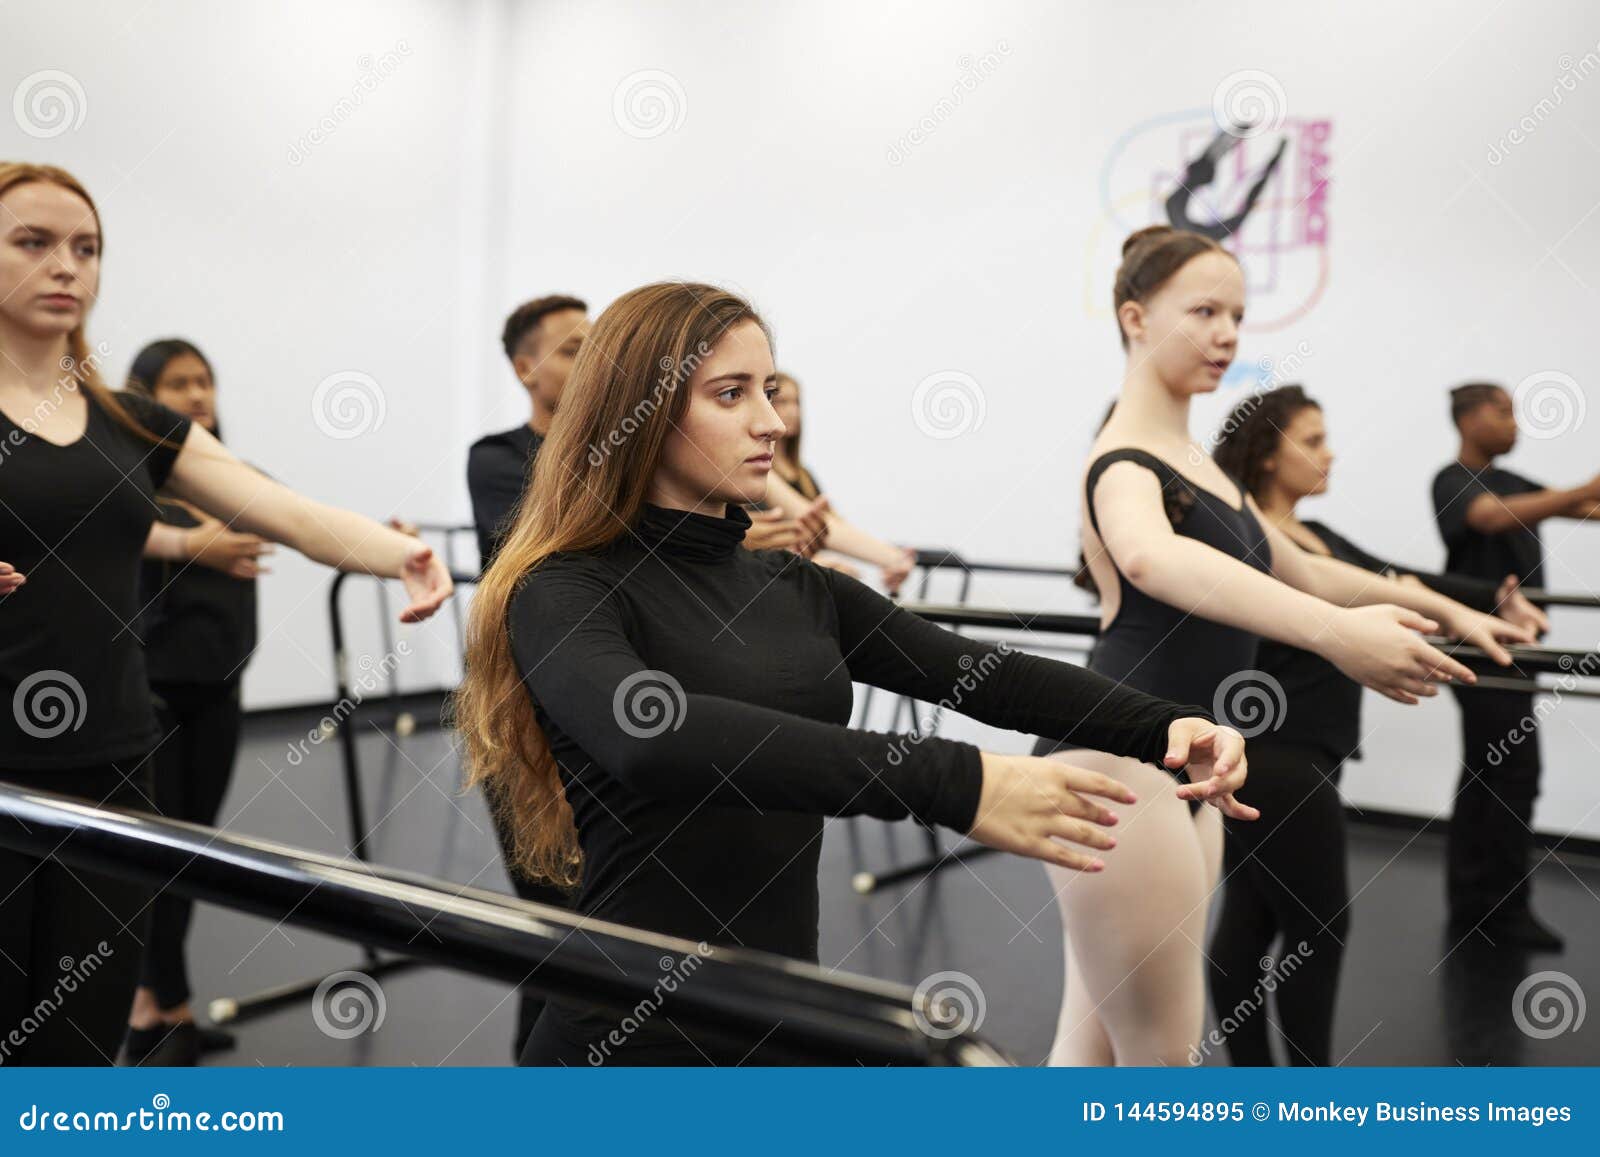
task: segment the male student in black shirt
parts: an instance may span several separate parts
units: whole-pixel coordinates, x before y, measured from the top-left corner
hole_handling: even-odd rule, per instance
[[[1563,939],[1533,916],[1529,904],[1531,820],[1541,767],[1532,694],[1451,686],[1461,710],[1463,743],[1462,770],[1448,836],[1447,892],[1454,939],[1479,933],[1492,942],[1545,951],[1561,951]],[[1458,459],[1438,472],[1432,488],[1436,519],[1448,552],[1446,570],[1506,584],[1503,595],[1516,585],[1544,586],[1543,551],[1537,527],[1549,518],[1600,519],[1600,476],[1572,489],[1550,489],[1494,464],[1516,444],[1517,426],[1511,395],[1495,384],[1473,383],[1453,389],[1451,413],[1460,435]]]
[[[506,318],[501,344],[517,378],[530,398],[529,420],[505,431],[484,436],[469,449],[468,482],[482,565],[486,571],[507,527],[507,522],[521,496],[533,459],[550,427],[570,370],[589,328],[587,304],[579,298],[566,295],[549,295],[523,303]]]

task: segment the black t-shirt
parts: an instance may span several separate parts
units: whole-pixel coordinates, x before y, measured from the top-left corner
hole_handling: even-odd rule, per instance
[[[544,440],[525,423],[512,429],[480,438],[469,450],[468,481],[482,569],[487,570],[509,526],[508,522],[531,476],[532,463]]]
[[[257,635],[257,587],[255,579],[240,579],[194,562],[145,559],[141,571],[140,597],[143,610],[140,625],[150,682],[221,683],[240,677],[255,647]],[[158,500],[160,521],[181,528],[192,528],[200,522],[178,503]]]
[[[1159,762],[1171,720],[1205,710],[1178,707],[1082,669],[958,636],[905,611],[863,584],[786,551],[743,549],[749,515],[734,505],[723,518],[646,505],[635,528],[601,551],[553,555],[524,579],[507,613],[513,653],[560,771],[585,858],[578,912],[696,941],[750,947],[815,962],[818,948],[818,863],[824,816],[914,817],[965,832],[973,822],[982,783],[980,751],[965,742],[850,730],[853,680],[956,710],[995,726],[1066,739],[1077,745]],[[572,1033],[604,1032],[608,1022],[553,1003],[545,1010]],[[665,1023],[637,1034],[658,1044],[682,1039]]]
[[[1269,743],[1274,740],[1321,747],[1337,763],[1360,756],[1362,687],[1320,655],[1263,637],[1257,653],[1257,667],[1280,685],[1285,695],[1279,725],[1251,742]],[[1487,613],[1493,613],[1497,583],[1454,575],[1436,575],[1419,573],[1371,555],[1319,521],[1306,521],[1304,525],[1326,545],[1332,557],[1380,575],[1414,574],[1426,587]]]
[[[1540,491],[1546,488],[1510,471],[1492,465],[1479,473],[1458,462],[1445,466],[1435,477],[1432,494],[1437,523],[1447,549],[1446,570],[1498,583],[1509,574],[1516,574],[1525,586],[1543,586],[1543,551],[1537,528],[1523,527],[1497,534],[1484,534],[1467,526],[1467,510],[1473,500],[1481,494],[1508,496]]]
[[[85,390],[89,416],[83,437],[65,447],[34,437],[0,414],[0,557],[27,576],[27,583],[0,601],[0,769],[30,770],[93,765],[150,751],[158,738],[140,642],[135,632],[140,558],[157,509],[154,494],[165,482],[191,423],[149,399],[122,391],[116,395],[128,415],[164,445],[125,428]]]

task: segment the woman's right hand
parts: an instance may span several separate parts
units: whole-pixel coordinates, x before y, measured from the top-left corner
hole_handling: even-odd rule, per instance
[[[26,577],[9,563],[0,562],[0,596],[8,595],[25,583]]]
[[[195,562],[224,573],[236,579],[254,579],[269,571],[257,560],[274,552],[273,545],[259,536],[231,531],[221,520],[206,518],[200,526],[186,532],[185,546],[189,557]]]
[[[1089,797],[1096,796],[1131,805],[1137,799],[1131,789],[1109,776],[1047,758],[983,752],[982,756],[983,782],[975,822],[968,835],[976,841],[996,849],[1032,857],[1072,870],[1101,871],[1105,862],[1062,845],[1061,840],[1105,851],[1117,843],[1104,829],[1118,822],[1116,814]]]
[[[1375,605],[1339,609],[1323,636],[1321,654],[1352,679],[1402,703],[1415,704],[1420,698],[1436,696],[1438,682],[1476,683],[1475,673],[1422,639],[1417,632],[1436,633],[1440,624],[1414,611],[1390,604]]]

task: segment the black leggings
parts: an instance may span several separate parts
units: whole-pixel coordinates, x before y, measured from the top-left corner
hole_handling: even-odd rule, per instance
[[[1532,814],[1539,787],[1541,765],[1534,697],[1524,693],[1451,687],[1460,707],[1462,724],[1462,767],[1448,831],[1447,852],[1447,897],[1452,919],[1473,925],[1499,911],[1511,916],[1529,904],[1529,863],[1533,845]]]
[[[0,1065],[112,1065],[127,1027],[154,887],[121,877],[103,876],[69,866],[55,855],[39,858],[0,846]],[[147,756],[93,767],[20,772],[0,770],[0,779],[8,784],[80,797],[96,804],[150,811],[151,775]]]
[[[1215,1015],[1234,1065],[1265,1066],[1274,1064],[1269,1045],[1267,1001],[1271,997],[1291,1065],[1330,1065],[1333,1016],[1344,943],[1349,925],[1344,815],[1337,785],[1341,767],[1321,748],[1251,739],[1249,780],[1238,798],[1260,809],[1261,818],[1253,823],[1225,819],[1225,894],[1210,950],[1210,987]],[[1268,950],[1282,937],[1276,962],[1267,958]]]
[[[241,723],[240,684],[237,678],[224,683],[152,683],[152,691],[164,741],[155,754],[154,800],[159,813],[168,818],[214,826],[233,774]],[[170,889],[160,891],[152,906],[150,934],[144,955],[140,984],[151,989],[163,1011],[183,1006],[192,996],[185,960],[185,942],[193,911],[193,900]]]

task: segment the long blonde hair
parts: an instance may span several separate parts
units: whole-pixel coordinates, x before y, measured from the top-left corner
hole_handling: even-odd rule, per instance
[[[528,875],[570,884],[578,880],[581,858],[572,812],[513,655],[507,622],[508,606],[526,575],[554,553],[596,551],[617,539],[636,522],[668,436],[689,405],[688,378],[730,328],[747,320],[768,328],[747,301],[712,285],[674,282],[647,285],[623,295],[604,311],[583,343],[563,391],[559,410],[537,457],[531,481],[493,564],[480,580],[468,618],[464,680],[451,701],[452,720],[463,741],[468,788],[483,782],[515,834],[515,864]]]
[[[72,380],[88,391],[112,418],[145,440],[160,444],[165,440],[153,434],[131,417],[100,375],[98,359],[90,353],[85,331],[87,308],[81,321],[67,336],[68,351],[60,365],[64,380]],[[18,186],[30,183],[48,183],[64,188],[84,200],[101,232],[101,252],[105,246],[97,207],[84,186],[70,173],[54,166],[17,162],[0,161],[0,198]]]

